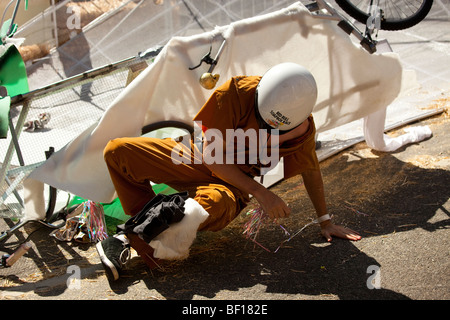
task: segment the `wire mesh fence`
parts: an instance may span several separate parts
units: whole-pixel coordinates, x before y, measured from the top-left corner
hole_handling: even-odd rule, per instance
[[[4,155],[0,171],[0,195],[0,217],[21,218],[23,214],[23,189],[22,182],[33,169],[46,160],[49,151],[60,149],[98,121],[106,109],[131,80],[148,65],[146,58],[138,56],[76,76],[15,98],[12,103],[11,112],[12,123],[16,134],[9,134],[7,139],[0,141],[0,154]],[[150,58],[158,54],[158,50],[149,53]],[[14,144],[13,137],[17,136],[18,144]]]

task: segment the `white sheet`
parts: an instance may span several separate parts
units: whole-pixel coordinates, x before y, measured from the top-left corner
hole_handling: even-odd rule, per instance
[[[321,132],[364,117],[386,108],[408,84],[397,55],[392,53],[371,55],[352,42],[349,36],[336,26],[335,22],[314,18],[301,3],[296,3],[288,8],[259,17],[243,20],[225,27],[219,27],[214,31],[190,37],[173,38],[165,47],[155,61],[118,96],[105,113],[101,120],[51,157],[47,162],[32,173],[30,177],[94,201],[109,202],[114,196],[114,188],[110,180],[103,158],[103,150],[109,139],[126,136],[139,136],[142,125],[168,119],[190,122],[212,92],[200,87],[198,79],[210,67],[206,64],[192,72],[188,68],[197,64],[212,44],[214,57],[224,38],[227,42],[224,51],[214,72],[222,75],[218,85],[236,75],[261,75],[272,66],[278,63],[289,61],[302,64],[312,72],[318,84],[319,92],[318,102],[314,112],[317,129]]]

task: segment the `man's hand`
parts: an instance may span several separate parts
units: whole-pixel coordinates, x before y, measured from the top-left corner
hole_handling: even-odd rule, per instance
[[[333,224],[331,221],[327,221],[323,223],[321,223],[321,231],[322,235],[326,238],[328,242],[332,241],[332,236],[335,236],[339,238],[355,241],[357,241],[361,239],[361,237],[358,232],[342,226]]]
[[[256,199],[261,206],[264,211],[269,217],[271,219],[286,218],[290,216],[291,210],[285,202],[281,198],[271,191],[263,187],[259,192],[254,194]]]
[[[261,207],[271,219],[284,218],[289,217],[291,210],[281,198],[271,191],[266,188],[261,184],[257,182],[252,178],[245,174],[234,164],[222,164],[214,163],[210,164],[204,163],[216,176],[230,184],[245,192],[254,196],[261,206]],[[205,140],[204,147],[204,152],[206,152],[209,143]]]

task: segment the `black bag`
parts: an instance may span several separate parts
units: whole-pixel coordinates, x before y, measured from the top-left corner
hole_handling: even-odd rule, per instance
[[[154,238],[169,227],[170,224],[178,222],[182,220],[184,216],[184,204],[188,197],[187,191],[170,195],[159,194],[146,204],[140,212],[128,220],[124,224],[117,226],[117,233],[135,233],[143,240],[148,243]]]

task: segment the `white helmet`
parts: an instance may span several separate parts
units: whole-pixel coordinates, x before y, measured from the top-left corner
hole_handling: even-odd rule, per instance
[[[317,86],[314,77],[306,68],[294,63],[281,63],[268,70],[263,76],[257,88],[255,100],[257,118],[266,129],[277,129],[283,132],[286,132],[295,128],[308,118],[312,111],[317,99]]]

